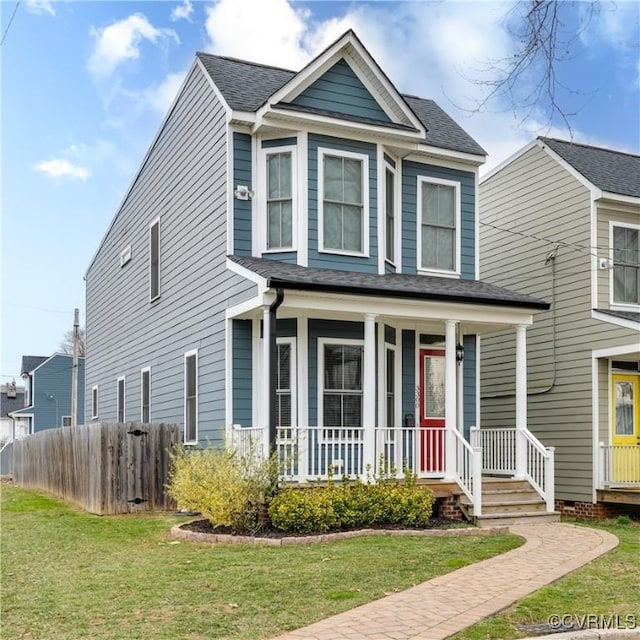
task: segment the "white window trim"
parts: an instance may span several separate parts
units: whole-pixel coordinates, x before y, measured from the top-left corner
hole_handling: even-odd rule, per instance
[[[383,196],[383,224],[382,226],[383,232],[381,236],[383,240],[382,248],[382,252],[384,256],[384,263],[393,267],[397,271],[398,261],[398,238],[399,234],[398,225],[399,218],[398,197],[398,177],[397,164],[398,160],[394,158],[396,164],[396,168],[385,159],[383,159]],[[387,255],[387,236],[386,213],[386,201],[387,195],[386,174],[387,170],[393,174],[394,188],[394,196],[393,200],[394,212],[393,226],[394,232],[394,242],[393,246],[394,258],[390,259]]]
[[[72,416],[68,415],[62,415],[61,418],[61,427],[70,427],[71,425],[71,420]],[[69,423],[70,424],[66,425],[64,423],[65,419],[68,419]]]
[[[283,145],[264,148],[260,147],[258,151],[257,200],[257,233],[259,240],[259,252],[271,254],[297,251],[298,241],[298,170],[297,145]],[[291,152],[291,159],[292,181],[291,185],[292,201],[292,247],[268,248],[267,199],[267,160],[269,155]]]
[[[364,340],[356,339],[326,338],[318,337],[317,342],[318,383],[317,386],[317,402],[318,406],[317,421],[318,428],[322,430],[320,433],[321,440],[325,437],[323,435],[325,429],[338,429],[342,427],[326,427],[323,422],[324,389],[324,346],[327,345],[361,346],[363,351],[362,356],[362,367],[364,373],[364,367],[368,365],[365,361],[364,346]],[[363,376],[361,392],[364,400],[364,374]],[[362,426],[360,431],[365,432]]]
[[[143,367],[140,372],[140,420],[144,423],[143,409],[144,403],[144,387],[143,382],[144,374],[147,373],[149,374],[149,399],[148,403],[149,421],[150,424],[151,420],[151,367]]]
[[[183,362],[183,376],[184,380],[183,391],[184,427],[183,438],[183,443],[192,445],[198,443],[199,419],[199,390],[198,386],[199,380],[199,369],[198,348],[184,353]],[[186,440],[187,432],[187,359],[194,355],[196,359],[195,376],[195,440]]]
[[[292,428],[298,427],[297,400],[297,369],[296,337],[278,337],[276,341],[278,345],[287,344],[290,346],[290,382],[291,404],[291,416]]]
[[[92,419],[97,419],[99,416],[99,385],[92,386],[91,403],[92,415]],[[94,400],[94,393],[95,395],[95,403]]]
[[[161,239],[161,232],[160,217],[156,217],[150,224],[148,237],[149,247],[149,302],[153,302],[161,297],[161,250],[162,246]],[[158,284],[158,293],[156,296],[152,296],[151,286],[152,280],[151,244],[152,240],[152,228],[157,224],[158,226],[158,272],[157,276]]]
[[[459,278],[461,275],[461,182],[443,179],[424,176],[418,176],[417,181],[417,205],[416,216],[417,224],[416,231],[417,253],[417,273],[425,275],[432,275]],[[455,188],[455,222],[456,226],[455,231],[455,268],[451,270],[423,268],[421,263],[422,257],[422,187],[423,183],[437,184],[449,186]]]
[[[122,376],[117,378],[116,393],[116,422],[121,422],[123,423],[126,422],[126,376]],[[122,393],[122,407],[123,405],[122,420],[120,421],[119,418],[120,392],[120,382],[124,383],[123,384]]]
[[[318,253],[363,257],[369,257],[369,202],[370,198],[369,175],[369,155],[341,150],[322,147],[318,147],[317,170],[318,187],[317,194],[318,229]],[[363,251],[359,252],[334,249],[324,247],[323,221],[324,217],[324,195],[324,159],[326,155],[360,160],[362,164],[362,188],[363,198],[362,243]]]
[[[640,312],[640,304],[617,302],[614,301],[614,228],[618,227],[634,229],[640,234],[640,225],[624,222],[609,220],[609,256],[611,267],[609,271],[609,305],[611,310],[624,311]]]

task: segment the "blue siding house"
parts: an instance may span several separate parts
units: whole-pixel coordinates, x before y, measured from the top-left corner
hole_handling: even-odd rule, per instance
[[[72,379],[73,359],[71,355],[58,353],[49,357],[35,356],[24,356],[22,360],[22,377],[25,383],[25,407],[13,411],[9,414],[15,418],[27,418],[29,423],[27,433],[32,434],[43,430],[71,425]],[[78,388],[77,425],[84,424],[85,359],[81,356],[78,360]]]
[[[351,30],[298,72],[200,52],[86,273],[87,301],[87,417],[94,420],[178,422],[184,425],[184,443],[195,445],[232,439],[239,447],[256,446],[280,450],[290,479],[325,477],[330,467],[337,474],[362,474],[381,461],[400,470],[408,463],[422,477],[456,481],[472,496],[474,455],[472,427],[479,425],[479,349],[482,335],[509,327],[518,345],[516,384],[519,435],[526,433],[526,331],[536,311],[549,308],[542,300],[478,281],[478,171],[486,152],[431,100],[401,94]],[[518,445],[518,475],[526,475],[523,438]]]

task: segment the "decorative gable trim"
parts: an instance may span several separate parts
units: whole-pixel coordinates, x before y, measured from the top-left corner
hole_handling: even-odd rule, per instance
[[[416,130],[412,132],[403,132],[418,139],[424,139],[426,132],[424,127],[416,115],[352,30],[349,30],[307,65],[270,97],[258,111],[256,120],[258,124],[280,103],[291,103],[310,86],[343,58],[357,77],[393,123],[397,123]]]

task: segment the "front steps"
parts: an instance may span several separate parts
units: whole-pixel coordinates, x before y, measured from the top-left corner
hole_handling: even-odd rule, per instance
[[[488,477],[482,477],[482,515],[477,517],[473,514],[473,506],[465,493],[458,494],[458,505],[465,516],[470,520],[474,520],[478,527],[489,527],[493,526],[543,522],[557,522],[561,518],[558,512],[546,513],[546,504],[526,480],[519,480]]]

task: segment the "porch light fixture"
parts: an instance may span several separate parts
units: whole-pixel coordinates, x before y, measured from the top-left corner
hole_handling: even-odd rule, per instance
[[[464,358],[464,348],[462,344],[458,344],[456,347],[456,362],[459,364],[463,362]]]

